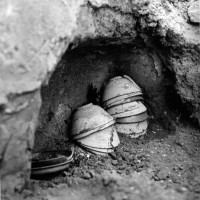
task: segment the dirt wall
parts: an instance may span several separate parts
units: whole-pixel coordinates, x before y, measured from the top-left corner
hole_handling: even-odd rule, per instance
[[[157,118],[161,118],[166,110],[167,106],[165,100],[166,86],[170,81],[163,71],[164,66],[155,49],[147,48],[139,43],[133,46],[127,47],[122,47],[116,46],[115,48],[111,47],[103,48],[79,48],[70,52],[67,52],[59,64],[56,70],[50,80],[49,85],[42,88],[42,105],[38,122],[38,126],[35,139],[35,151],[60,148],[65,148],[61,145],[56,145],[70,136],[70,129],[72,113],[77,107],[87,103],[87,95],[90,84],[93,84],[101,94],[104,84],[111,78],[117,75],[122,75],[126,74],[135,80],[138,85],[142,88],[146,102],[145,103],[149,108],[149,114]]]

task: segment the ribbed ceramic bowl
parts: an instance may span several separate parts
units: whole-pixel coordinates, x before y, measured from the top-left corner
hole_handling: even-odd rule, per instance
[[[141,136],[146,134],[147,133],[147,129],[139,133],[134,133],[129,135],[130,138],[137,138]]]
[[[80,107],[77,109],[73,116],[72,123],[72,129],[71,133],[72,137],[76,138],[78,135],[82,135],[80,136],[83,137],[97,131],[105,128],[115,123],[115,121],[113,117],[111,116],[104,110],[100,107],[96,105],[91,104],[87,104],[87,105]]]
[[[116,123],[115,126],[118,133],[120,133],[130,135],[137,135],[141,133],[144,133],[145,135],[145,130],[146,132],[148,126],[148,122],[146,119],[145,121],[134,123],[124,124],[120,124]]]
[[[107,152],[95,151],[97,150],[87,148],[86,150],[91,153],[97,155],[103,156],[107,156],[108,153],[112,153],[111,152]]]
[[[114,125],[112,125],[102,130],[100,130],[89,135],[83,138],[77,139],[77,142],[79,142],[79,144],[88,146],[96,148],[112,148],[118,146],[120,142],[119,139],[119,138]]]
[[[31,170],[31,174],[32,176],[36,175],[40,175],[53,173],[61,171],[65,169],[69,166],[69,164],[73,159],[73,152],[71,151],[49,151],[47,152],[35,153],[32,155]]]
[[[140,100],[138,101],[143,100],[142,95],[142,93],[140,92],[136,92],[138,93],[132,93],[120,96],[118,96],[114,98],[107,101],[103,102],[103,106],[104,108],[108,108],[114,105],[119,105],[117,104],[123,103],[124,100],[126,102],[124,103],[129,102],[135,101]],[[129,99],[131,98],[132,100]]]
[[[123,75],[125,76],[118,76],[111,79],[109,81],[105,87],[104,89],[103,98],[102,97],[103,102],[105,102],[111,99],[121,96],[126,95],[132,93],[136,93],[134,94],[141,93],[142,93],[140,88],[129,76]]]
[[[89,150],[91,150],[104,153],[110,153],[114,151],[114,148],[101,148],[91,147],[86,145],[80,144],[82,146],[86,149]]]
[[[120,118],[127,117],[140,114],[146,112],[147,110],[147,108],[140,102],[133,102],[134,104],[129,108],[125,107],[124,109],[123,106],[117,105],[119,106],[115,106],[120,108],[115,108],[111,111],[108,110],[108,112],[111,112],[111,114],[115,119]],[[120,112],[120,110],[123,111],[125,112]]]
[[[133,110],[145,110],[144,109],[145,106],[140,102],[135,101],[133,102],[121,104],[114,106],[111,107],[106,110],[110,115],[114,115],[122,113]],[[137,111],[139,112],[141,111]]]
[[[86,132],[73,136],[73,140],[77,140],[83,138],[84,138],[92,134],[105,129],[109,127],[110,126],[114,125],[116,122],[114,121],[112,121],[108,123],[98,127],[97,128],[90,131]]]
[[[142,112],[144,113],[141,113],[137,115],[129,116],[130,117],[117,118],[116,121],[117,123],[122,124],[131,123],[140,122],[148,119],[148,115],[147,112]]]
[[[129,96],[131,97],[126,97],[122,96],[119,98],[112,99],[105,102],[103,106],[106,111],[109,107],[115,106],[121,104],[128,103],[136,101],[141,101],[143,102],[144,100],[142,96],[143,95],[132,96],[130,96],[134,94],[128,94],[130,95],[126,95],[124,96]]]

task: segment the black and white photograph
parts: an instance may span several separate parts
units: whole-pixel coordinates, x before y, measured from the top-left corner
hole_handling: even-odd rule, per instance
[[[200,200],[200,0],[0,0],[0,200]]]

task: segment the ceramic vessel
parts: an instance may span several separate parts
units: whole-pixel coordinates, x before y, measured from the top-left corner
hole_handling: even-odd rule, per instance
[[[114,121],[113,121],[109,122],[109,123],[102,126],[100,126],[91,131],[86,132],[73,136],[73,139],[76,140],[86,137],[92,134],[105,129],[112,125],[113,125],[117,122]]]
[[[71,133],[72,137],[75,137],[79,135],[85,136],[103,129],[115,123],[115,121],[112,116],[111,116],[104,110],[100,107],[91,103],[84,106],[78,108],[74,114],[73,116],[72,123],[72,129]]]
[[[73,117],[72,133],[73,139],[81,146],[91,152],[96,154],[103,155],[113,151],[114,147],[118,146],[120,142],[119,138],[114,125],[115,121],[113,117],[100,107],[92,104],[88,104],[79,108],[78,108]]]
[[[147,132],[147,130],[145,130],[139,133],[134,133],[129,135],[130,138],[134,138],[135,139],[141,136],[146,134]]]
[[[144,100],[141,94],[140,95],[134,96],[127,95],[131,97],[124,97],[119,100],[117,98],[106,101],[103,106],[106,111],[107,109],[107,108],[121,104],[132,102],[136,101],[140,101],[143,102]]]
[[[70,163],[73,159],[73,152],[71,151],[51,151],[47,152],[35,153],[32,155],[31,170],[31,174],[32,176],[48,174],[58,172],[64,170],[68,167]]]
[[[115,127],[116,127],[117,132],[124,134],[130,135],[134,135],[139,136],[137,135],[145,134],[148,126],[148,122],[146,119],[145,121],[133,123],[124,124],[120,124],[116,123]]]
[[[142,93],[140,92],[136,93],[132,93],[120,96],[115,96],[117,97],[108,100],[104,102],[103,101],[103,106],[104,108],[111,107],[109,106],[120,104],[117,102],[121,101],[125,101],[123,100],[128,99],[135,97],[136,100],[140,98],[142,95]]]
[[[147,108],[140,102],[134,102],[137,104],[134,104],[138,106],[134,107],[136,109],[126,110],[123,112],[121,112],[114,114],[111,115],[116,119],[120,118],[133,116],[136,115],[143,113],[147,111]]]
[[[148,124],[147,117],[148,119],[147,111],[146,107],[142,103],[143,101],[142,92],[140,88],[130,77],[125,75],[126,76],[118,76],[109,80],[108,84],[105,86],[102,101],[103,99],[103,106],[110,115],[115,118],[117,123],[115,125],[117,132],[128,135],[132,138],[136,138],[146,133]]]
[[[80,145],[89,150],[96,151],[94,152],[98,151],[96,152],[106,153],[110,153],[114,151],[114,149],[112,148],[101,148],[91,147],[86,145],[80,144]]]
[[[145,112],[135,115],[127,117],[117,118],[116,121],[118,124],[122,124],[131,123],[140,122],[148,119],[148,115],[147,112]]]
[[[137,95],[142,94],[142,92],[139,86],[128,76],[124,75],[125,76],[118,76],[111,79],[109,81],[105,87],[104,89],[103,98],[103,102],[105,102],[109,100],[114,99],[121,96],[127,95],[132,93],[133,94]]]
[[[82,145],[91,146],[89,147],[98,148],[105,148],[110,149],[108,148],[113,148],[119,145],[120,142],[119,139],[118,135],[114,126],[115,125],[112,125],[102,130],[100,130],[87,136],[83,138],[77,139],[77,143],[78,142]]]
[[[106,156],[109,152],[105,152],[107,153],[103,152],[97,151],[93,149],[86,148],[87,151],[93,154],[102,156]]]
[[[135,112],[140,113],[145,109],[145,106],[140,102],[135,101],[133,102],[121,104],[114,106],[111,107],[106,110],[109,114],[113,116],[114,115],[120,114],[122,113],[126,113],[124,112],[135,110]]]

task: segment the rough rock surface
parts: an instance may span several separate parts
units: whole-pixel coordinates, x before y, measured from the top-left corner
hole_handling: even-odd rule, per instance
[[[188,12],[189,17],[191,22],[196,23],[200,23],[200,2],[199,0],[194,2],[193,2],[191,6],[189,7]]]
[[[33,145],[35,127],[40,105],[39,89],[44,81],[50,76],[62,54],[67,49],[69,42],[74,41],[72,47],[79,45],[79,37],[82,41],[90,39],[90,43],[103,45],[108,44],[112,45],[130,43],[138,36],[142,38],[144,42],[147,46],[151,44],[156,45],[160,52],[160,56],[164,64],[174,73],[175,85],[177,92],[190,110],[192,116],[200,120],[200,97],[199,92],[200,84],[199,80],[200,46],[200,39],[199,26],[187,23],[187,17],[185,14],[185,8],[190,6],[193,1],[166,1],[160,0],[144,1],[94,0],[86,1],[84,5],[79,9],[82,1],[63,0],[25,1],[4,0],[0,4],[1,21],[0,28],[1,32],[0,41],[0,72],[0,154],[0,163],[3,188],[11,191],[14,188],[20,191],[30,166],[28,161],[30,157],[30,151]],[[74,36],[79,36],[75,41]]]
[[[34,0],[28,2],[24,0],[19,1],[5,0],[0,2],[0,28],[1,32],[0,41],[0,128],[0,168],[2,187],[2,192],[7,191],[20,190],[29,175],[30,163],[30,155],[34,140],[34,134],[40,106],[41,104],[39,90],[42,84],[48,77],[53,70],[61,55],[66,49],[69,42],[73,40],[74,35],[74,31],[77,27],[76,21],[81,1],[67,1],[63,0],[55,1],[43,0],[45,1]]]
[[[185,14],[187,6],[188,8],[192,3],[192,1],[165,1],[159,0],[147,1],[118,1],[104,0],[102,4],[96,2],[91,0],[87,6],[91,12],[87,15],[92,16],[95,29],[95,33],[92,38],[104,38],[115,44],[119,42],[122,43],[128,43],[138,36],[142,37],[147,46],[152,44],[158,48],[160,52],[160,56],[162,57],[166,67],[170,69],[174,75],[175,81],[175,85],[177,92],[185,103],[187,103],[191,113],[191,116],[199,119],[200,112],[199,107],[200,103],[199,92],[199,80],[200,52],[200,36],[199,27],[188,23]]]

